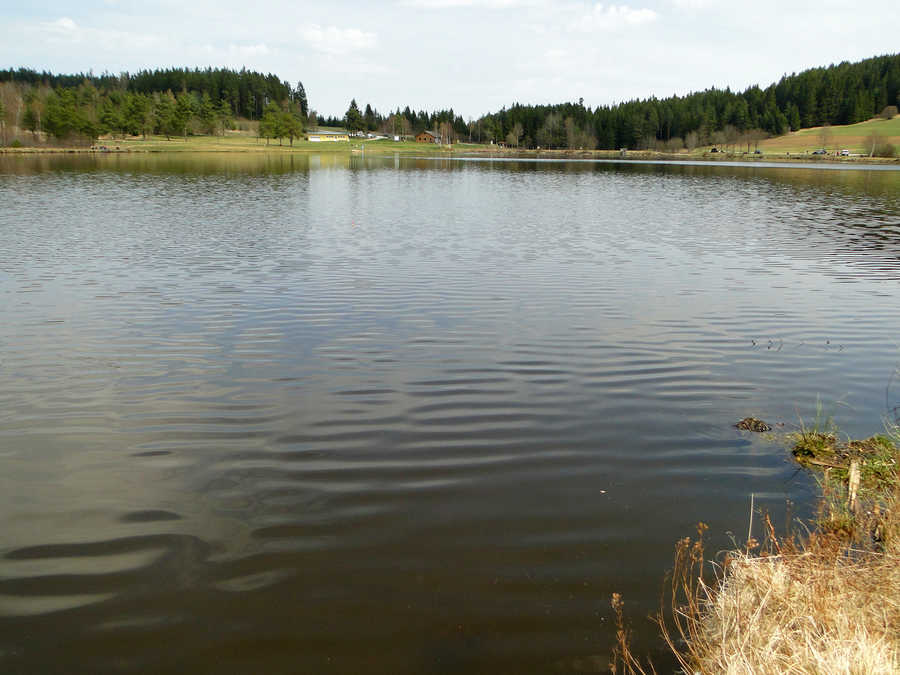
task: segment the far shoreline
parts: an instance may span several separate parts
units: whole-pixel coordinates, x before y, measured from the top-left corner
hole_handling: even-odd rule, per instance
[[[711,152],[695,153],[671,153],[642,150],[603,150],[537,149],[519,150],[501,147],[459,143],[452,146],[430,146],[423,144],[405,144],[401,148],[392,143],[389,147],[379,147],[379,141],[353,144],[338,147],[306,142],[292,146],[264,145],[260,146],[180,147],[176,145],[168,148],[112,147],[72,147],[54,146],[0,147],[0,156],[35,156],[68,154],[85,155],[206,154],[210,155],[281,154],[319,154],[426,155],[434,157],[513,159],[606,160],[660,162],[684,162],[761,164],[772,163],[790,164],[859,165],[887,166],[900,165],[900,158],[773,153],[769,154]]]

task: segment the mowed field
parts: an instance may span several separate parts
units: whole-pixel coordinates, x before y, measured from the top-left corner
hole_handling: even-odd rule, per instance
[[[761,141],[759,147],[765,153],[807,153],[823,147],[831,153],[845,149],[852,153],[868,155],[871,148],[870,137],[873,132],[885,138],[885,140],[900,150],[900,116],[895,116],[891,121],[878,118],[851,125],[828,127],[825,133],[830,139],[827,143],[823,143],[823,127],[814,127],[800,130],[781,136]]]
[[[348,151],[381,153],[388,152],[431,154],[449,152],[451,147],[407,141],[378,140],[355,138],[348,142],[312,142],[295,139],[292,146],[288,139],[264,139],[247,132],[227,132],[225,136],[195,136],[166,138],[165,136],[129,137],[125,139],[105,137],[97,142],[97,146],[104,146],[112,150],[116,149],[134,151],[161,152],[310,152],[323,153]],[[485,147],[472,144],[457,143],[452,146],[453,150],[475,149]]]

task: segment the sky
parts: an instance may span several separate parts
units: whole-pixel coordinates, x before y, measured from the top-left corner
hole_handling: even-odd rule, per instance
[[[641,0],[610,2],[583,0],[336,0],[314,3],[297,0],[264,0],[260,3],[226,0],[92,0],[28,3],[0,0],[5,35],[0,46],[0,67],[26,67],[58,73],[134,71],[168,67],[242,67],[276,75],[292,84],[302,81],[312,108],[325,115],[343,116],[352,98],[386,113],[403,106],[429,111],[450,108],[467,120],[515,103],[540,104],[583,100],[590,107],[652,96],[663,97],[716,87],[740,90],[756,83],[764,87],[785,75],[812,67],[900,51],[900,11],[895,0],[793,2],[769,0],[745,2],[718,0]]]

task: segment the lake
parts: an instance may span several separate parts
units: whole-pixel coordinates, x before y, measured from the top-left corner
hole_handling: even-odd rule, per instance
[[[783,528],[788,499],[795,519],[812,514],[815,478],[792,463],[783,435],[827,415],[851,436],[877,433],[889,408],[900,404],[900,292],[900,171],[868,168],[450,159],[332,155],[171,155],[0,157],[0,670],[6,673],[61,672],[551,673],[605,671],[614,639],[610,594],[623,593],[638,653],[652,655],[661,673],[673,670],[650,622],[675,543],[705,521],[712,553],[746,537],[751,497]],[[732,425],[751,414],[776,425],[773,435],[742,433]]]

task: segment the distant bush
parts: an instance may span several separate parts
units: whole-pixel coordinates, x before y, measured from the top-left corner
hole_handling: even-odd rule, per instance
[[[881,145],[875,146],[875,151],[873,154],[877,157],[897,157],[897,148],[895,148],[893,143],[882,143]]]
[[[877,157],[891,158],[896,156],[896,149],[894,145],[888,142],[884,142],[875,145],[872,154]]]
[[[22,142],[18,139],[14,139],[10,145],[10,147],[15,148],[21,148],[22,146]]]
[[[878,133],[872,133],[867,140],[867,150],[868,148],[871,156],[892,158],[896,156],[896,149],[894,145],[887,141],[886,137]]]

